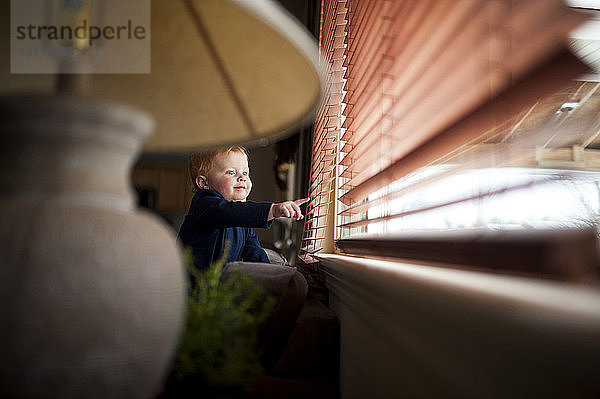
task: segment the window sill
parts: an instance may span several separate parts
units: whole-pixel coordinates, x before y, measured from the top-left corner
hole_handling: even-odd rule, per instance
[[[395,261],[386,261],[323,253],[319,257],[330,292],[330,305],[341,321],[341,396],[350,398],[373,397],[395,397],[399,391],[408,397],[506,398],[511,397],[595,397],[600,391],[597,373],[600,364],[600,292],[598,288],[576,284],[506,275],[425,266]]]
[[[396,297],[403,288],[413,291],[418,287],[425,291],[433,290],[443,295],[457,296],[479,301],[485,300],[505,308],[511,303],[520,307],[527,306],[535,307],[535,313],[541,308],[547,309],[550,313],[549,317],[556,317],[556,312],[564,312],[566,316],[575,314],[593,319],[600,326],[600,286],[575,284],[517,276],[489,273],[473,270],[463,270],[429,265],[334,254],[321,254],[319,259],[326,275],[328,286],[335,285],[342,280],[346,285],[353,281],[357,284],[364,284],[363,288],[373,290],[382,294],[386,293]],[[330,287],[335,289],[341,287]]]

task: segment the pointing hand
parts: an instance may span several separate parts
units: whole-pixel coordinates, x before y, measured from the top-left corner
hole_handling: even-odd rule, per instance
[[[268,220],[281,217],[285,217],[292,218],[298,220],[302,219],[304,217],[300,208],[301,205],[309,201],[311,198],[305,198],[292,201],[288,201],[277,203],[272,204],[269,214]]]

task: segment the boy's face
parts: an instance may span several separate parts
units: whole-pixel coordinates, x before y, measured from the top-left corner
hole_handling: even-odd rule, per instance
[[[225,199],[229,201],[241,201],[245,200],[251,191],[252,185],[249,174],[249,169],[247,156],[241,152],[233,152],[217,154],[214,160],[213,166],[209,171],[206,179],[208,187],[217,191],[222,194]]]

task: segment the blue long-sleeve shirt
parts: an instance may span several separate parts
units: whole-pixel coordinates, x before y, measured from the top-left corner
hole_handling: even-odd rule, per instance
[[[269,259],[251,228],[268,228],[272,223],[267,220],[272,202],[241,202],[227,201],[217,190],[199,190],[194,195],[189,210],[179,231],[179,237],[184,246],[190,246],[194,260],[194,264],[199,270],[204,270],[214,261],[221,258],[226,241],[230,241],[230,248],[227,257],[227,262],[239,260],[268,263]]]

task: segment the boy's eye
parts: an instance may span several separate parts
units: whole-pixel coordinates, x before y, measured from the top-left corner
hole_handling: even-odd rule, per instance
[[[236,173],[234,171],[230,170],[225,173],[229,175],[233,175]]]
[[[243,177],[244,176],[248,176],[249,174],[249,172],[242,172]]]

